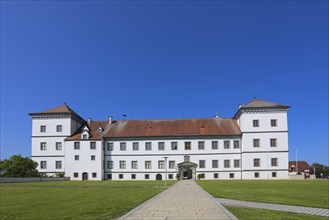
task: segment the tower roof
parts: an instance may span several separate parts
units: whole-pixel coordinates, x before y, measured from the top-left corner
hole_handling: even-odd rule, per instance
[[[41,112],[35,113],[29,113],[30,116],[42,115],[46,115],[63,114],[71,114],[75,116],[79,119],[83,121],[85,120],[80,116],[65,103],[64,104]]]
[[[241,105],[241,106],[237,112],[234,116],[233,118],[236,119],[238,118],[243,110],[260,109],[288,109],[291,107],[289,106],[280,104],[272,102],[261,100],[254,98],[252,100],[245,105]]]
[[[261,100],[255,98],[253,99],[248,103],[245,105],[241,107],[244,108],[271,108],[273,107],[278,108],[276,107],[283,108],[288,108],[291,106],[287,106],[285,105],[279,104],[272,102]]]

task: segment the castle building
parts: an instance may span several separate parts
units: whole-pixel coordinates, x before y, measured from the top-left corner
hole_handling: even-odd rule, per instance
[[[49,175],[62,172],[73,180],[142,180],[189,179],[288,179],[288,134],[287,111],[291,107],[253,98],[247,105],[240,105],[233,118],[221,118],[217,116],[212,118],[151,120],[113,120],[112,115],[106,121],[92,121],[90,118],[86,121],[65,104],[55,108],[41,112],[28,114],[32,117],[32,159],[38,163],[38,170]]]

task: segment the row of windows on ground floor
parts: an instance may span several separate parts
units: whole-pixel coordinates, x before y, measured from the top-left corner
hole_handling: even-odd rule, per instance
[[[223,167],[225,168],[229,168],[233,167],[236,168],[240,168],[240,159],[234,159],[232,160],[228,159],[224,159],[223,162]],[[128,169],[127,165],[127,161],[123,160],[119,160],[121,161],[118,161],[118,168],[121,169]],[[261,159],[259,158],[254,158],[253,161],[253,166],[256,167],[260,167],[261,165]],[[138,161],[130,161],[130,168],[133,169],[138,169],[139,166]],[[157,167],[159,169],[165,169],[165,161],[163,160],[158,160]],[[199,160],[198,163],[198,168],[206,168],[206,160]],[[152,169],[152,161],[144,161],[144,168],[147,169]],[[271,166],[273,167],[277,167],[278,165],[278,158],[271,158]],[[211,162],[212,168],[219,168],[219,160],[212,160]],[[176,162],[171,160],[170,159],[168,168],[171,169],[176,169]],[[112,161],[107,161],[107,169],[115,169],[114,162]]]
[[[121,180],[128,179],[132,179],[132,180],[136,179],[136,174],[122,174],[118,173],[120,174],[106,174],[106,179],[111,180],[112,180],[113,175],[117,175],[117,179]],[[227,177],[225,178],[233,179],[238,177],[234,175],[236,174],[234,173],[226,173]],[[177,174],[168,174],[168,179],[171,180],[175,179],[177,178]],[[205,177],[205,173],[200,173],[196,175],[198,179],[204,179]],[[156,174],[155,176],[155,180],[162,180],[162,174]],[[254,172],[254,178],[261,178],[260,172]],[[213,179],[218,179],[219,177],[219,173],[213,173]],[[144,174],[144,178],[145,180],[149,180],[150,178],[150,174]],[[277,172],[271,172],[272,179],[277,177]],[[211,178],[210,176],[209,178]],[[239,176],[240,178],[240,175]]]

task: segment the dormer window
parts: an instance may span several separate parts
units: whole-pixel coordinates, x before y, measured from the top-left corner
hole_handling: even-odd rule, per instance
[[[101,127],[100,128],[99,126],[98,131],[100,134],[103,130],[103,128]]]
[[[85,140],[90,138],[89,129],[86,125],[83,129],[83,131],[81,135],[81,139]]]

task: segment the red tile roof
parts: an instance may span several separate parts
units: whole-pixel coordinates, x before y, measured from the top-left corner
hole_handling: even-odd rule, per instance
[[[306,170],[310,170],[311,168],[309,164],[305,161],[297,161],[298,169],[297,171],[296,161],[289,161],[289,171],[296,172],[304,172]],[[294,168],[292,171],[291,167],[295,167]]]
[[[250,101],[250,102],[245,105],[242,105],[233,117],[235,119],[236,119],[241,115],[242,111],[242,110],[255,109],[263,109],[267,108],[274,109],[289,109],[290,107],[290,106],[279,104],[262,100],[259,100],[255,98]]]
[[[255,98],[254,99],[250,101],[250,102],[243,106],[241,107],[244,108],[266,108],[277,107],[288,108],[291,106],[288,106],[280,104],[275,103],[262,100],[259,100]]]
[[[166,136],[170,137],[179,136],[187,136],[210,135],[241,135],[241,132],[236,120],[228,118],[222,118],[220,119],[182,119],[160,120],[130,120],[116,121],[109,129],[105,137],[157,137]]]
[[[58,114],[71,114],[75,116],[81,121],[83,122],[85,120],[80,116],[65,103],[66,104],[50,109],[37,113],[30,113],[28,114],[32,116],[35,115],[41,115]]]
[[[40,113],[75,113],[70,107],[66,105],[66,102],[65,104],[48,110],[46,110]]]

